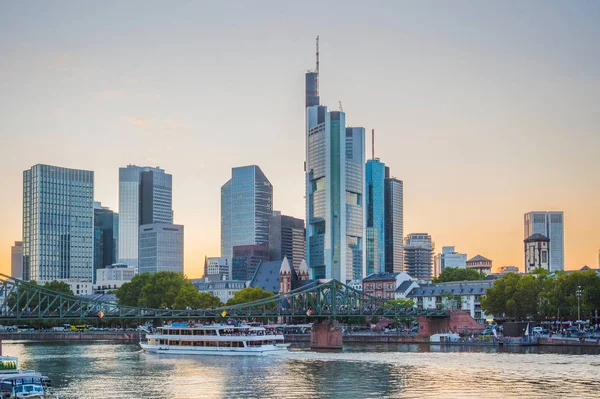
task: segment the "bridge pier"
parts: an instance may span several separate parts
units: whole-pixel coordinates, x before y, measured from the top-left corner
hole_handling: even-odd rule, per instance
[[[418,319],[419,332],[418,333],[419,335],[430,336],[430,335],[442,332],[448,332],[449,328],[448,318],[443,317],[439,317],[419,316]]]
[[[343,347],[342,330],[337,320],[316,320],[312,326],[310,340],[310,349],[316,351],[341,351]]]

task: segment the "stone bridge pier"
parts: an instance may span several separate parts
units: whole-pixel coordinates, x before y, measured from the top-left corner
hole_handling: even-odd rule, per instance
[[[316,351],[341,351],[343,347],[342,330],[337,320],[316,320],[312,326],[310,340],[310,349]]]

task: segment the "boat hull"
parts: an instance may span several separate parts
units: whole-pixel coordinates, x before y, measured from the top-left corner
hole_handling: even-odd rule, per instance
[[[195,347],[185,347],[162,345],[152,345],[144,343],[140,343],[141,348],[146,352],[151,353],[185,355],[208,355],[231,356],[265,356],[278,355],[288,353],[288,348],[289,344],[263,346],[259,348],[217,348]]]

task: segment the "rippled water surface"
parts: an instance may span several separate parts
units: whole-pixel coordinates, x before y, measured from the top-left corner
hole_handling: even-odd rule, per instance
[[[142,353],[137,345],[104,343],[4,343],[3,347],[4,355],[19,356],[22,368],[34,369],[48,375],[62,398],[191,398],[214,397],[271,397],[307,398],[324,397],[365,398],[386,397],[411,398],[435,398],[578,397],[585,398],[600,397],[600,351],[592,349],[520,348],[504,351],[491,348],[438,347],[423,345],[349,345],[343,353],[315,353],[299,348],[288,354],[276,357],[238,357],[158,355]]]

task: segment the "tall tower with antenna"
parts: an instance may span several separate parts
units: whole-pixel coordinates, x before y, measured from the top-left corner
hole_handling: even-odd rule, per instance
[[[319,36],[317,36],[316,41],[316,66],[314,70],[309,70],[306,74],[306,96],[305,107],[320,105],[319,88]]]

